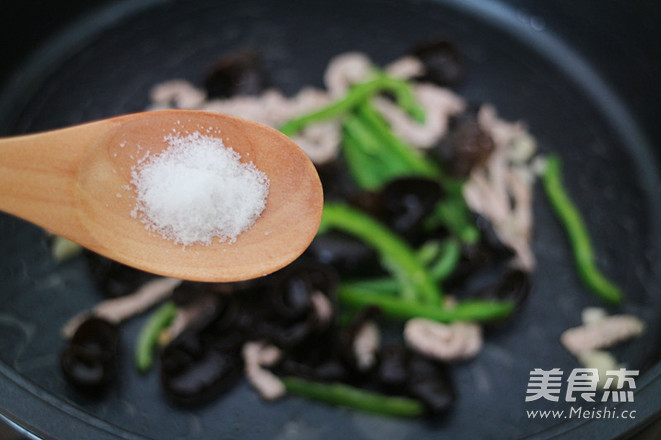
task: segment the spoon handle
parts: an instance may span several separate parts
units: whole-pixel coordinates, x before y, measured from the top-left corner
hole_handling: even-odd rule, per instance
[[[0,210],[24,219],[43,227],[56,234],[61,234],[66,231],[79,230],[81,226],[78,217],[79,205],[76,195],[77,176],[80,163],[89,147],[99,140],[99,133],[103,128],[105,121],[101,121],[40,133],[0,139]]]

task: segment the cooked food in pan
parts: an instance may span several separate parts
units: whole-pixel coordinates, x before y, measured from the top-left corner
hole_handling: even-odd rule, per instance
[[[118,345],[122,321],[152,309],[135,345],[135,366],[143,374],[158,374],[167,398],[181,405],[195,405],[217,398],[245,377],[265,400],[276,400],[289,393],[355,409],[403,417],[436,416],[448,410],[457,396],[447,364],[468,361],[478,354],[491,329],[512,321],[534,291],[530,275],[536,268],[533,244],[533,188],[540,179],[575,254],[575,267],[587,290],[595,293],[594,305],[619,305],[625,294],[596,267],[588,230],[562,181],[560,157],[542,154],[523,123],[503,120],[489,103],[468,102],[451,89],[464,73],[460,54],[449,41],[430,41],[413,48],[410,53],[384,66],[375,65],[365,53],[343,53],[330,60],[324,75],[325,89],[305,87],[292,97],[273,89],[257,52],[241,51],[226,55],[212,68],[201,89],[180,78],[157,85],[151,91],[152,108],[199,109],[237,115],[273,126],[292,137],[316,164],[324,187],[325,203],[320,231],[308,250],[290,266],[258,279],[233,283],[200,283],[155,277],[84,251],[91,271],[107,300],[73,318],[63,330],[68,342],[60,360],[64,374],[79,389],[96,391],[112,385],[117,368]],[[619,362],[604,349],[644,332],[644,323],[633,315],[607,316],[591,308],[586,326],[568,330],[561,340],[581,364],[612,370]],[[67,255],[67,243],[56,240],[58,253]]]

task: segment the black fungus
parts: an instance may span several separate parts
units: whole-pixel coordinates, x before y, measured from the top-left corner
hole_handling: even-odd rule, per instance
[[[311,290],[310,294],[320,293],[326,296],[334,310],[336,310],[337,302],[337,288],[339,284],[339,275],[334,267],[331,265],[320,262],[316,259],[304,254],[292,263],[286,268],[280,271],[284,274],[296,273],[300,276],[304,277]]]
[[[84,391],[94,391],[102,389],[111,382],[116,369],[119,346],[119,330],[117,326],[104,319],[91,317],[81,323],[78,327],[61,354],[60,365],[65,377],[71,384]]]
[[[237,301],[221,301],[216,306],[213,315],[196,330],[201,343],[206,347],[212,347],[217,350],[222,351],[237,351],[251,336],[254,331],[254,325],[260,317],[258,314],[240,305]]]
[[[330,301],[334,311],[336,310],[337,300],[337,290],[339,283],[339,275],[333,266],[316,262],[306,263],[305,269],[306,268],[312,286],[315,291],[320,292],[326,296]]]
[[[528,273],[519,269],[513,268],[506,272],[498,283],[485,289],[480,292],[479,297],[486,299],[490,299],[512,301],[515,303],[517,308],[521,308],[528,298],[531,290],[531,281]]]
[[[276,373],[280,375],[300,377],[306,379],[327,382],[341,382],[348,383],[355,382],[356,376],[353,371],[347,368],[346,363],[341,359],[337,326],[333,326],[324,329],[321,333],[292,349],[285,350],[284,355],[276,369]]]
[[[168,397],[176,403],[187,406],[202,404],[218,396],[232,388],[237,383],[241,376],[242,364],[239,351],[221,351],[202,343],[198,335],[193,332],[184,332],[164,348],[161,354],[161,382]]]
[[[489,258],[493,261],[502,261],[510,259],[516,255],[514,250],[510,247],[502,242],[496,233],[491,222],[486,217],[476,214],[474,217],[474,222],[480,233],[480,245],[484,253],[489,254],[484,258]]]
[[[154,279],[155,275],[125,265],[90,251],[85,250],[84,253],[92,277],[101,291],[106,297],[113,298],[127,295],[134,292],[148,281]]]
[[[305,255],[310,257],[323,264],[329,265],[333,267],[341,277],[368,276],[377,274],[382,272],[379,261],[378,254],[372,247],[367,245],[361,241],[348,234],[337,231],[332,231],[317,235],[309,247],[306,251]]]
[[[314,339],[321,329],[318,322],[313,313],[309,313],[302,319],[295,321],[285,321],[277,319],[267,318],[255,323],[252,333],[252,339],[265,340],[285,350],[294,350]]]
[[[379,353],[379,364],[373,378],[377,387],[392,395],[403,395],[415,398],[421,401],[430,413],[438,415],[448,410],[456,398],[456,394],[446,365],[414,352],[400,344],[392,343],[382,347]]]
[[[483,165],[495,148],[494,140],[478,123],[476,112],[471,111],[450,119],[448,134],[431,150],[439,157],[444,167],[450,175],[459,178],[467,178],[474,167]]]
[[[113,374],[112,369],[108,364],[100,361],[100,360],[79,355],[74,350],[67,348],[61,353],[60,362],[60,366],[67,381],[81,391],[98,391],[105,387],[111,380]]]
[[[334,160],[321,164],[315,164],[315,166],[321,181],[323,189],[325,201],[344,201],[354,193],[357,189],[356,184],[349,170],[343,157],[340,156]]]
[[[373,217],[378,218],[382,217],[384,210],[382,192],[369,190],[357,190],[348,199],[349,205],[358,209],[368,214]]]
[[[460,259],[454,271],[444,284],[447,289],[456,293],[460,291],[463,296],[470,296],[486,286],[490,286],[499,281],[507,270],[512,259],[516,254],[512,248],[502,242],[496,234],[490,221],[481,215],[474,215],[474,222],[480,233],[480,240],[476,243],[463,243]]]
[[[337,301],[336,295],[337,275],[332,268],[307,257],[301,257],[286,268],[276,273],[262,289],[237,293],[235,303],[238,308],[239,319],[233,324],[232,331],[240,331],[252,340],[264,340],[284,349],[293,349],[319,336],[331,323],[320,319],[313,304],[313,295],[322,294],[326,296],[332,308],[335,308]]]
[[[311,296],[313,292],[313,288],[311,280],[306,272],[302,270],[291,270],[275,287],[275,288],[266,298],[273,310],[281,319],[289,321],[299,320],[305,317],[311,310]]]
[[[308,361],[301,362],[291,358],[287,358],[278,366],[278,373],[284,376],[294,376],[309,380],[325,382],[342,382],[347,383],[355,381],[355,376],[346,367],[342,362],[337,359],[329,359],[325,361],[317,363],[311,363]]]
[[[253,339],[265,340],[283,349],[292,350],[301,345],[306,343],[315,335],[318,328],[316,320],[311,315],[302,320],[293,322],[284,322],[280,321],[266,320],[256,323],[253,334]]]
[[[172,300],[177,307],[185,307],[189,305],[194,304],[204,296],[209,295],[209,284],[205,283],[188,281],[184,281],[172,291]]]
[[[439,415],[447,411],[456,399],[456,393],[454,388],[447,368],[444,364],[430,359],[418,354],[412,354],[409,363],[409,373],[408,394],[412,397],[419,399],[425,406],[431,414]]]
[[[207,92],[209,98],[226,98],[237,95],[256,95],[260,93],[267,87],[269,83],[263,64],[262,60],[258,53],[250,50],[244,50],[228,54],[221,58],[211,70],[204,80],[204,86]]]
[[[424,74],[417,78],[418,80],[431,82],[441,86],[450,86],[455,85],[463,79],[464,73],[464,65],[462,57],[452,42],[445,39],[438,39],[424,42],[417,45],[410,51],[411,55],[415,56],[423,63],[425,70]]]
[[[381,197],[383,209],[381,216],[383,221],[395,231],[410,241],[415,241],[422,231],[421,227],[424,220],[433,210],[436,205],[443,196],[443,190],[436,180],[420,177],[404,177],[392,180],[383,188]]]
[[[409,373],[408,369],[409,365],[410,353],[403,345],[391,343],[387,345],[382,346],[378,355],[379,361],[377,370],[375,372],[375,378],[382,387],[388,392],[394,394],[402,394],[406,391],[409,378]]]

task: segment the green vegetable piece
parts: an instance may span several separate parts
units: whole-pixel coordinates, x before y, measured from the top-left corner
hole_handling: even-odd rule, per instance
[[[414,96],[407,83],[404,81],[381,74],[377,74],[375,78],[367,82],[356,85],[348,92],[346,96],[317,111],[293,119],[287,122],[280,127],[280,131],[289,136],[293,136],[309,124],[322,121],[347,114],[359,104],[375,94],[382,92],[390,92],[394,94],[400,106],[417,120],[424,120],[424,112],[417,103]]]
[[[479,231],[471,219],[470,212],[463,197],[460,193],[459,195],[450,195],[437,204],[433,213],[428,219],[425,225],[426,228],[432,229],[440,225],[443,225],[464,243],[473,244],[477,243],[480,239],[480,235]]]
[[[416,251],[416,255],[421,262],[425,265],[429,265],[438,258],[440,254],[442,249],[442,243],[438,240],[428,240],[421,245]]]
[[[170,325],[176,314],[176,307],[173,302],[169,301],[164,303],[151,314],[145,324],[142,328],[137,339],[135,350],[135,363],[139,372],[146,373],[153,365],[154,352],[158,342],[158,338],[161,332]]]
[[[426,118],[424,110],[420,105],[410,84],[407,80],[390,76],[381,71],[376,73],[378,78],[384,81],[385,90],[393,94],[398,105],[410,116],[418,123],[424,123]]]
[[[440,282],[446,279],[455,269],[461,257],[461,245],[458,240],[450,238],[444,241],[441,245],[440,256],[429,268],[430,273],[432,277],[436,282]]]
[[[388,295],[398,295],[402,288],[401,284],[397,279],[390,277],[381,277],[377,278],[355,280],[342,282],[342,285],[352,289],[366,290]]]
[[[411,160],[407,160],[397,151],[393,151],[391,145],[378,130],[383,130],[383,127],[374,127],[363,117],[359,114],[350,114],[344,122],[344,133],[342,145],[344,155],[350,172],[358,186],[364,189],[377,190],[394,178],[401,176],[414,175],[429,175],[429,171],[420,171],[420,167],[411,166]],[[412,150],[405,155],[410,156],[413,152]],[[386,125],[385,130],[390,130]]]
[[[56,262],[62,262],[70,259],[82,253],[82,247],[78,244],[70,240],[60,236],[54,235],[51,248],[51,253],[53,257]]]
[[[359,238],[376,249],[383,260],[388,262],[394,275],[399,276],[405,288],[411,288],[418,296],[419,301],[434,304],[440,304],[443,294],[426,269],[421,263],[412,250],[404,241],[379,222],[360,212],[345,205],[337,203],[326,203],[323,211],[320,229],[322,231],[332,228],[340,229]]]
[[[358,186],[365,189],[375,189],[381,186],[383,181],[387,178],[386,174],[387,170],[384,166],[375,166],[373,160],[375,159],[364,152],[363,144],[353,136],[349,134],[348,130],[345,130],[345,134],[342,141],[343,145],[344,158],[345,158],[349,172]]]
[[[406,164],[384,151],[382,143],[357,115],[349,115],[344,123],[343,150],[349,171],[360,188],[375,190],[381,187],[395,176],[410,174]]]
[[[293,377],[285,377],[281,379],[289,393],[321,401],[327,403],[373,413],[392,416],[409,417],[418,417],[425,414],[424,405],[418,400],[402,397],[392,397],[364,390],[340,383],[330,383],[330,384],[315,382]]]
[[[552,155],[547,158],[546,169],[543,176],[543,181],[546,194],[556,215],[564,227],[573,251],[575,265],[581,280],[590,290],[609,303],[618,304],[622,302],[622,294],[620,288],[605,277],[597,267],[589,234],[578,209],[571,200],[562,183],[561,161],[559,157]]]
[[[435,282],[440,283],[450,275],[454,270],[461,256],[461,245],[456,239],[450,238],[439,244],[437,241],[431,241],[426,243],[418,250],[416,254],[421,263],[428,266],[429,273]],[[400,283],[397,279],[389,277],[383,277],[381,278],[364,279],[352,281],[346,281],[341,283],[349,288],[363,289],[390,295],[400,293],[402,288]]]
[[[451,308],[445,308],[428,304],[407,301],[397,297],[383,295],[382,293],[340,284],[338,291],[339,301],[344,305],[356,308],[360,308],[368,306],[378,306],[384,314],[394,318],[405,319],[420,317],[440,322],[467,321],[491,321],[501,319],[510,315],[515,310],[515,303],[511,301],[481,301],[475,300],[463,301]]]
[[[423,176],[431,178],[439,178],[441,175],[441,170],[435,163],[427,159],[421,154],[395,136],[387,122],[383,118],[379,112],[367,101],[360,103],[357,107],[357,113],[366,126],[370,128],[374,134],[379,140],[382,146],[382,154],[387,155],[393,160],[406,166],[407,174]]]

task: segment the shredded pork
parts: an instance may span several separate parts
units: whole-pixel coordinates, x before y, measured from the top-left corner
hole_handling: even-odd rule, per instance
[[[499,119],[492,106],[483,106],[478,113],[478,120],[481,126],[493,139],[495,147],[485,166],[474,169],[463,189],[463,195],[469,207],[489,220],[501,241],[512,248],[516,254],[515,265],[523,270],[532,271],[535,265],[535,257],[531,247],[533,223],[532,218],[533,188],[535,173],[529,162],[536,151],[536,144],[520,123],[512,124]]]
[[[74,334],[79,324],[83,322],[88,316],[96,316],[107,320],[113,323],[118,323],[141,313],[170,296],[172,292],[183,280],[171,278],[157,278],[148,282],[142,286],[134,293],[124,296],[107,300],[100,303],[90,310],[82,312],[76,315],[65,324],[62,330],[64,337],[68,339]]]
[[[332,320],[334,312],[333,311],[333,306],[330,301],[326,295],[319,291],[315,291],[311,296],[311,302],[318,322],[324,326],[326,326],[330,324]]]
[[[567,330],[561,335],[560,340],[567,350],[576,355],[589,350],[596,350],[610,347],[618,343],[641,335],[645,329],[645,323],[637,317],[632,315],[612,315],[595,321],[589,324],[571,328]]]
[[[351,85],[362,82],[368,79],[374,68],[372,62],[365,54],[357,52],[349,52],[333,57],[330,61],[326,69],[324,76],[324,82],[329,93],[332,97],[337,98],[344,96]]]
[[[353,346],[353,350],[357,363],[358,369],[361,371],[365,371],[372,367],[376,363],[377,357],[377,353],[381,340],[379,328],[374,321],[366,321],[358,331],[354,339]]]
[[[450,117],[463,111],[466,105],[464,99],[447,89],[430,84],[423,83],[414,86],[414,92],[425,113],[425,120],[422,124],[414,120],[408,115],[394,102],[388,99],[380,97],[375,97],[374,104],[391,126],[396,135],[414,148],[428,148],[434,145],[446,134]]]
[[[246,376],[251,384],[258,392],[263,399],[268,400],[274,400],[286,395],[286,388],[280,379],[274,374],[264,367],[273,366],[279,360],[282,354],[280,350],[276,347],[262,342],[253,342],[255,341],[244,344],[242,351],[245,367]]]
[[[407,345],[417,352],[442,361],[454,361],[470,359],[476,355],[483,347],[481,327],[475,323],[457,322],[450,324],[443,324],[423,318],[414,318],[407,321],[404,332],[404,337]]]

